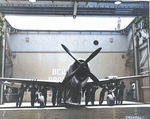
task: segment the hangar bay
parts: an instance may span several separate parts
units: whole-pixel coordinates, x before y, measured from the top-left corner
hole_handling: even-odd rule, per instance
[[[116,1],[110,0],[103,1],[103,0],[88,1],[80,0],[76,1],[64,0],[63,1],[55,0],[51,1],[47,0],[42,1],[38,0],[35,2],[30,2],[27,0],[8,0],[6,1],[0,1],[0,9],[1,15],[0,19],[1,23],[1,32],[0,36],[1,48],[0,46],[1,63],[0,67],[1,77],[24,78],[50,80],[54,81],[58,80],[62,81],[68,65],[72,62],[72,58],[67,55],[61,47],[61,44],[65,44],[73,53],[78,58],[87,58],[93,51],[99,47],[102,47],[102,51],[90,62],[90,67],[94,75],[96,75],[99,79],[107,76],[116,75],[121,77],[126,76],[149,74],[149,66],[150,62],[149,57],[150,44],[149,39],[149,1],[140,1],[134,0],[130,1],[126,0],[122,0],[120,4],[115,4]],[[7,18],[10,15],[21,15],[26,16],[30,15],[34,16],[67,17],[72,17],[72,19],[76,19],[80,17],[118,17],[116,18],[131,17],[135,18],[123,29],[119,29],[116,25],[116,29],[112,30],[69,30],[59,30],[59,28],[56,30],[36,30],[20,29],[14,28]],[[126,87],[124,93],[124,100],[129,101],[146,103],[150,103],[150,77],[139,80],[124,80]],[[4,92],[5,86],[1,85],[1,97],[0,102],[3,103]],[[29,92],[25,92],[24,101],[30,101],[30,97]],[[101,89],[96,91],[96,100],[98,100]],[[51,91],[49,91],[48,100],[50,103],[51,99]],[[8,100],[13,101],[13,96]],[[86,23],[87,26],[91,23]]]

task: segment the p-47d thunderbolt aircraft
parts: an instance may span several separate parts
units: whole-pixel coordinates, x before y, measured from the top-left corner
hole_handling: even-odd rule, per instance
[[[56,89],[56,86],[58,90],[57,99],[57,103],[58,105],[62,103],[61,102],[62,98],[63,98],[64,103],[69,100],[74,103],[79,103],[80,105],[81,97],[81,92],[83,88],[90,86],[98,86],[102,88],[104,84],[110,85],[111,83],[115,83],[116,86],[119,85],[120,80],[125,79],[133,79],[131,78],[141,79],[145,77],[147,77],[147,75],[143,75],[131,76],[122,77],[110,76],[105,79],[99,79],[91,73],[90,69],[88,64],[90,60],[91,60],[99,53],[102,48],[99,48],[92,53],[86,60],[82,59],[79,59],[75,58],[71,52],[66,46],[62,44],[63,49],[74,59],[74,63],[70,65],[70,66],[63,81],[61,82],[54,82],[47,80],[30,79],[12,78],[0,78],[0,82],[1,84],[13,87],[18,87],[18,82],[20,87],[21,84],[25,84],[28,88],[29,85],[35,84],[34,85],[51,87],[52,87]],[[55,93],[56,96],[56,90],[53,90],[53,94]],[[53,105],[55,105],[55,101],[53,101]],[[90,81],[89,82],[89,77],[92,80]]]

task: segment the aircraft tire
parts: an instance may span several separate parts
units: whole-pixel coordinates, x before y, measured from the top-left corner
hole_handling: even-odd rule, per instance
[[[114,101],[112,95],[108,95],[107,98],[107,105],[112,106],[114,105]]]

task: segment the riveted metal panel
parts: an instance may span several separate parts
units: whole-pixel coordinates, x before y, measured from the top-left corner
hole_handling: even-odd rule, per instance
[[[92,52],[96,49],[100,47],[102,47],[102,52],[126,52],[127,50],[127,41],[128,43],[127,37],[126,35],[118,34],[113,34],[109,33],[105,34],[96,33],[92,32],[83,34],[77,33],[58,33],[60,32],[53,34],[55,33],[32,33],[28,32],[30,33],[19,33],[11,34],[10,36],[10,40],[11,48],[12,52],[64,52],[63,47],[62,49],[61,44],[63,44],[67,46],[73,52]],[[94,40],[98,42],[98,44],[94,44]]]

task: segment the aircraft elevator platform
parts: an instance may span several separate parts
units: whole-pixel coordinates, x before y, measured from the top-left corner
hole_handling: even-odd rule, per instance
[[[94,106],[91,106],[90,102],[88,106],[84,106],[84,102],[81,103],[81,105],[69,104],[68,104],[65,106],[53,107],[51,103],[47,103],[47,106],[44,108],[40,108],[38,103],[35,103],[35,108],[31,108],[31,106],[30,102],[23,102],[21,107],[20,108],[16,108],[15,105],[17,104],[13,103],[6,103],[2,105],[0,105],[0,119],[94,119],[92,118],[97,119],[150,119],[150,114],[149,112],[150,108],[150,104],[145,104],[136,102],[132,102],[124,101],[123,105],[121,105],[107,106],[106,102],[105,100],[102,106],[100,106],[98,105],[98,101],[96,101]]]

